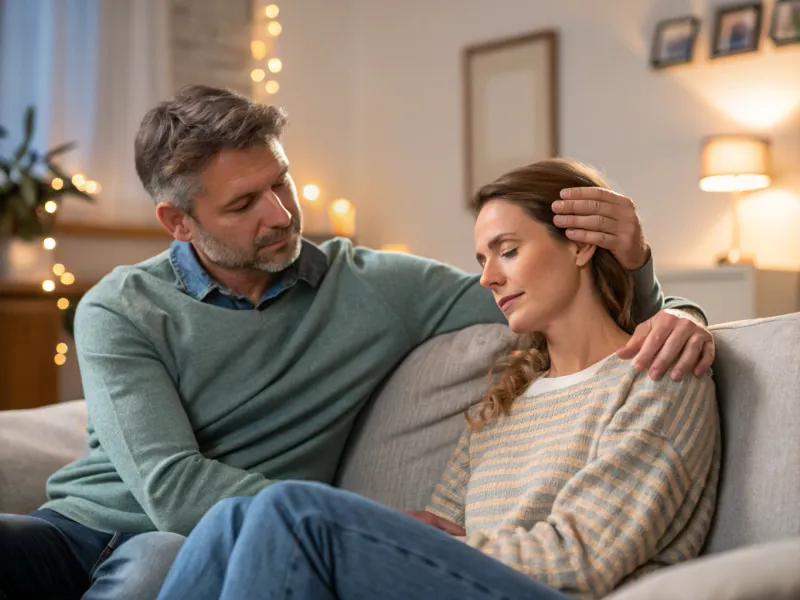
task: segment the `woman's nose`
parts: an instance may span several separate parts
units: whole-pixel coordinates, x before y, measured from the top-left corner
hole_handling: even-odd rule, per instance
[[[480,279],[480,284],[486,288],[491,288],[502,285],[502,279],[503,279],[501,271],[495,267],[493,261],[488,261],[484,266]]]

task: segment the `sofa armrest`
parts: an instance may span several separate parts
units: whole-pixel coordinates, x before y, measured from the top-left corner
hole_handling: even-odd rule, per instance
[[[0,513],[26,514],[38,508],[45,500],[45,483],[49,476],[61,467],[85,454],[87,443],[85,401],[77,400],[34,409],[0,411]]]
[[[673,600],[677,598],[689,600],[797,600],[800,596],[800,537],[705,556],[676,566],[663,569],[621,588],[606,598],[606,600]]]

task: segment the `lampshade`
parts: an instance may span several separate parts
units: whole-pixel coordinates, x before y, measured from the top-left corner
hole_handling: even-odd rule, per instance
[[[769,142],[763,139],[745,136],[716,136],[705,139],[702,148],[700,186],[702,190],[712,192],[722,192],[745,191],[761,189],[769,186],[771,182],[770,169]]]

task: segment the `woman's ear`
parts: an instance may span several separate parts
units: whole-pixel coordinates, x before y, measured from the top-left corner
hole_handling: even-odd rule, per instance
[[[590,262],[597,248],[597,245],[578,242],[573,242],[573,252],[577,267],[583,267]]]

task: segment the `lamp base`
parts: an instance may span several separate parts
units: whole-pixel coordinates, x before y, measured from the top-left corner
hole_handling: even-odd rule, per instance
[[[742,254],[740,250],[734,248],[719,256],[716,261],[717,265],[724,266],[724,265],[747,266],[753,266],[755,263],[754,257]]]

